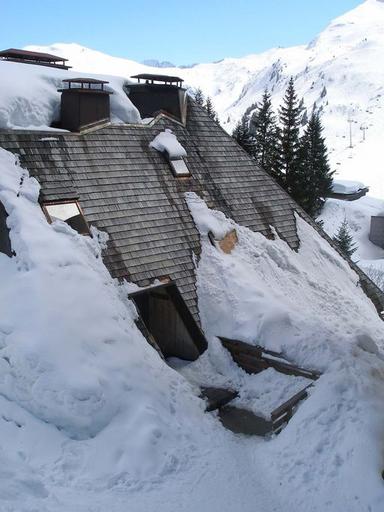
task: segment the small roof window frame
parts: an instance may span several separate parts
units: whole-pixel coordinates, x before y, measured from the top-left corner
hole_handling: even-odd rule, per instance
[[[183,157],[179,157],[179,158],[168,159],[169,164],[174,177],[179,178],[186,178],[191,177],[191,172],[188,167]]]
[[[184,157],[180,156],[171,158],[167,150],[163,152],[169,165],[171,169],[173,176],[177,178],[186,178],[191,177],[192,174],[185,161]]]
[[[58,219],[66,223],[81,235],[87,236],[91,236],[90,227],[86,219],[83,211],[78,200],[79,199],[65,199],[61,200],[43,200],[41,203],[41,207],[45,216],[47,220],[50,224],[56,219],[50,214],[49,210],[49,206],[68,205],[72,204],[75,205],[79,213],[77,214],[80,216],[82,227],[78,229],[63,219]]]

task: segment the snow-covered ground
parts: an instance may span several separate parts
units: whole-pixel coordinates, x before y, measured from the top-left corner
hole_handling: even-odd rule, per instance
[[[355,201],[345,201],[333,199],[327,200],[323,211],[319,218],[324,222],[324,230],[332,237],[335,235],[344,219],[348,221],[350,232],[353,237],[356,248],[356,252],[353,254],[352,258],[368,275],[374,281],[384,290],[384,250],[370,242],[369,236],[371,216],[384,215],[384,200],[376,199],[369,196],[365,196]]]
[[[316,384],[309,399],[303,403],[289,424],[277,438],[258,447],[255,452],[265,457],[268,463],[265,475],[277,496],[285,496],[284,510],[303,510],[320,511],[329,510],[378,511],[382,509],[384,487],[381,474],[384,426],[380,403],[384,396],[383,324],[357,284],[357,276],[340,256],[304,221],[298,218],[298,233],[302,244],[297,254],[281,240],[271,241],[232,222],[221,213],[210,211],[200,199],[191,193],[187,201],[202,235],[202,253],[198,270],[199,303],[204,329],[210,339],[207,357],[224,374],[230,371],[230,365],[214,335],[238,338],[259,343],[271,349],[281,351],[289,358],[305,367],[323,370],[324,374]],[[224,254],[209,243],[207,234],[210,229],[217,238],[235,227],[240,242],[230,255]]]
[[[201,87],[204,93],[211,96],[223,126],[230,132],[247,108],[260,99],[266,87],[271,91],[275,108],[280,104],[290,76],[294,76],[299,97],[303,97],[308,111],[312,109],[314,103],[323,110],[323,122],[330,155],[331,168],[337,171],[336,178],[361,181],[368,185],[373,196],[384,198],[384,184],[381,152],[382,136],[384,128],[384,68],[379,63],[384,62],[384,3],[379,0],[365,0],[360,6],[336,19],[308,45],[289,48],[275,48],[261,54],[250,55],[242,58],[226,58],[219,62],[200,64],[190,68],[162,68],[161,73],[181,76],[191,88]],[[140,72],[159,73],[159,67],[152,68],[130,60],[114,57],[74,44],[56,44],[49,46],[30,46],[26,49],[44,51],[66,57],[75,70],[87,73],[101,73],[127,77]],[[352,148],[350,148],[350,128],[352,137]]]
[[[102,262],[99,252],[105,237],[94,231],[94,239],[79,235],[63,222],[48,224],[37,202],[39,184],[19,167],[14,156],[0,149],[0,199],[9,214],[8,221],[15,258],[0,254],[0,494],[1,512],[64,511],[135,511],[205,510],[213,510],[211,503],[219,510],[234,510],[238,504],[246,511],[251,511],[258,493],[269,498],[270,490],[263,492],[263,480],[256,478],[258,491],[254,490],[255,478],[251,471],[252,459],[247,453],[249,441],[236,438],[222,428],[214,417],[204,414],[204,405],[188,382],[163,362],[134,325],[135,310],[127,299],[126,288],[113,281]],[[274,498],[264,509],[273,510]],[[219,497],[212,489],[221,490]]]
[[[264,512],[281,511],[381,512],[384,498],[382,449],[384,436],[384,392],[383,325],[371,303],[357,286],[358,278],[341,257],[303,221],[297,218],[301,247],[297,254],[281,240],[269,240],[226,219],[222,213],[211,211],[192,193],[186,198],[202,237],[202,254],[197,269],[199,305],[209,344],[207,352],[194,364],[202,376],[208,370],[213,378],[235,384],[241,390],[239,401],[261,410],[269,396],[276,400],[288,383],[276,384],[273,371],[261,376],[248,376],[238,368],[214,335],[237,336],[284,352],[292,361],[325,372],[280,436],[267,440],[243,437],[226,431],[213,414],[206,414],[192,375],[184,377],[164,363],[134,325],[135,312],[126,294],[128,288],[111,279],[99,255],[106,237],[94,230],[92,238],[80,236],[60,220],[48,225],[37,201],[40,186],[17,162],[14,156],[0,149],[0,199],[7,211],[14,257],[0,256],[0,509],[5,512],[44,512],[161,511],[253,512],[256,506]],[[240,242],[230,255],[211,246],[206,235],[208,228],[218,236],[236,227]],[[266,386],[265,396],[260,395],[260,385]]]

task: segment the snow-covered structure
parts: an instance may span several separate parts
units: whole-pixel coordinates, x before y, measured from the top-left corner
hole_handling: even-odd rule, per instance
[[[140,287],[147,287],[156,282],[174,283],[196,323],[200,325],[196,289],[195,264],[200,254],[200,236],[191,216],[184,197],[185,192],[196,192],[212,207],[221,211],[238,223],[269,237],[279,236],[295,251],[299,246],[295,215],[297,211],[306,218],[289,196],[262,170],[254,163],[223,129],[213,122],[205,111],[188,98],[184,89],[171,83],[167,85],[147,84],[138,104],[139,111],[152,106],[152,121],[145,123],[105,124],[104,114],[101,126],[71,133],[59,132],[0,130],[0,143],[2,147],[19,155],[20,161],[41,184],[40,202],[49,219],[51,209],[58,205],[76,205],[77,215],[63,213],[62,219],[83,217],[88,224],[108,233],[109,240],[103,254],[105,262],[113,277],[126,279]],[[384,309],[384,300],[382,295],[360,270],[353,266],[360,276],[361,284],[380,312]],[[164,86],[176,91],[171,102],[180,101],[180,111],[187,115],[177,117],[158,106],[164,96]],[[203,350],[206,344],[201,341],[199,351]]]
[[[342,200],[351,201],[356,200],[364,196],[369,192],[369,188],[361,182],[354,181],[348,180],[344,180],[334,179],[332,186],[332,191],[329,195],[329,197]]]
[[[34,106],[23,115],[19,96],[24,91],[7,89],[9,101],[0,106],[0,119],[7,120],[0,131],[0,275],[0,432],[3,441],[0,450],[0,496],[7,510],[88,511],[90,504],[97,510],[160,510],[253,511],[256,501],[266,512],[285,509],[299,511],[381,510],[383,499],[382,477],[383,401],[383,324],[377,313],[384,309],[384,295],[353,263],[342,256],[323,233],[288,196],[180,87],[175,86],[184,118],[162,109],[149,110],[143,123],[142,105],[131,105],[122,80],[111,79],[111,111],[116,113],[114,98],[136,115],[102,124],[74,132],[48,129],[57,110],[63,70],[52,83],[33,66],[34,72],[32,92],[21,105]],[[228,425],[234,408],[265,416],[264,426],[286,425],[296,401],[281,414],[281,404],[295,394],[309,396],[280,435],[263,443],[233,435],[222,428],[215,413],[207,413],[199,394],[204,385],[232,389],[232,408],[220,409],[222,421]],[[48,94],[49,103],[34,117],[36,106],[45,106],[38,87]],[[247,375],[235,362],[249,368],[261,365],[256,374]],[[156,87],[145,83],[144,94],[156,94]],[[219,336],[233,352],[233,359],[219,341]]]
[[[380,247],[384,249],[384,214],[380,215],[374,216],[371,217],[370,231],[369,238],[371,242]]]

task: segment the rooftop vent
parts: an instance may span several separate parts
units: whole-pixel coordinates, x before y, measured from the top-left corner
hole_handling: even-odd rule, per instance
[[[58,91],[62,93],[61,100],[61,118],[60,127],[75,132],[79,132],[82,130],[106,123],[110,121],[110,100],[109,95],[113,94],[103,88],[109,82],[92,78],[70,78],[62,81],[69,86]]]
[[[1,51],[0,52],[0,60],[3,60],[28,64],[40,65],[45,66],[54,67],[62,69],[69,69],[69,66],[65,65],[68,59],[49,54],[18,49],[11,48]]]
[[[133,75],[131,78],[137,79],[139,83],[129,85],[128,90],[129,98],[139,111],[142,118],[151,118],[162,112],[167,114],[173,117],[184,125],[186,121],[186,100],[185,89],[182,88],[183,79],[175,76],[171,76],[154,74],[144,74]]]
[[[60,220],[66,223],[80,234],[89,235],[90,233],[88,224],[77,200],[75,199],[70,200],[43,202],[42,207],[43,211],[49,223],[51,223],[56,220]]]

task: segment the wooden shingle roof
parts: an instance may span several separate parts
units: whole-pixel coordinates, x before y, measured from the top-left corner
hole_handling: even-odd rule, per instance
[[[220,210],[240,224],[269,236],[271,224],[294,250],[299,246],[294,215],[297,206],[269,175],[260,169],[226,132],[210,119],[205,110],[189,100],[186,127],[161,115],[154,125],[110,125],[85,134],[0,131],[0,146],[20,155],[21,162],[42,184],[42,199],[57,200],[78,197],[88,222],[111,236],[103,259],[114,277],[125,278],[144,287],[155,279],[166,275],[176,282],[186,303],[198,321],[198,314],[195,278],[194,255],[198,256],[200,251],[199,235],[186,204],[184,192],[193,190],[206,201],[209,207]],[[165,157],[148,145],[163,128],[171,128],[187,152],[186,162],[191,174],[190,178],[174,178]]]

